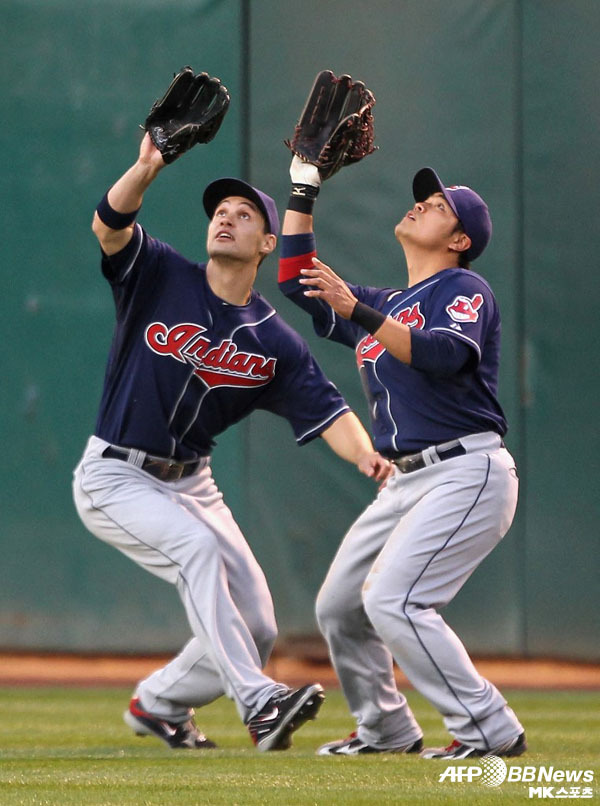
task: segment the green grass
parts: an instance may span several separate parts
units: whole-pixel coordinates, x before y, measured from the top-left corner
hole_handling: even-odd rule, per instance
[[[318,744],[345,735],[354,727],[340,692],[330,691],[318,719],[303,727],[294,737],[294,747],[287,752],[260,754],[254,750],[231,702],[222,699],[198,713],[198,721],[204,731],[220,745],[218,751],[172,751],[156,739],[135,737],[122,721],[121,714],[131,693],[121,689],[0,688],[0,806],[38,805],[143,806],[147,804],[221,804],[247,806],[258,804],[336,806],[370,804],[522,804],[529,800],[527,784],[506,782],[497,788],[488,788],[479,783],[453,783],[437,780],[447,764],[408,756],[385,755],[355,758],[316,758],[313,751]],[[519,759],[509,760],[509,765],[553,766],[557,769],[595,770],[592,804],[600,797],[600,693],[590,692],[504,691],[526,728],[531,751]],[[444,744],[448,740],[439,716],[416,692],[408,692],[410,704],[423,727],[427,744]]]

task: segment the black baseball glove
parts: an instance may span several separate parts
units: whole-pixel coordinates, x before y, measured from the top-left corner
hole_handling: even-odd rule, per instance
[[[166,164],[170,163],[198,143],[206,143],[213,139],[217,132],[229,107],[230,99],[229,93],[218,78],[211,77],[205,72],[195,75],[192,68],[188,66],[175,75],[164,96],[154,103],[146,119],[143,127],[149,134],[154,144],[160,151]]]
[[[317,166],[322,180],[328,179],[343,167],[357,162],[374,151],[374,122],[372,111],[375,101],[373,94],[361,81],[353,82],[349,75],[343,75],[338,78],[328,69],[318,74],[309,95],[292,139],[284,141],[291,151],[303,160]]]

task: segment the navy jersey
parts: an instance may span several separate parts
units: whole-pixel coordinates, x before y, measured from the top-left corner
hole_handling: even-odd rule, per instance
[[[289,420],[299,445],[317,436],[349,408],[334,385],[326,379],[301,337],[281,319],[273,307],[254,289],[249,303],[242,306],[230,305],[212,293],[206,278],[206,265],[188,261],[168,245],[150,237],[137,223],[131,241],[122,251],[109,257],[103,254],[102,271],[112,288],[116,311],[116,326],[108,361],[95,435],[111,443],[182,461],[189,461],[211,454],[215,436],[256,409],[265,409]]]
[[[388,457],[416,451],[469,434],[490,431],[504,435],[507,429],[505,417],[497,398],[497,390],[500,349],[500,317],[497,303],[487,282],[474,272],[451,267],[407,289],[375,288],[347,284],[357,299],[412,328],[412,362],[410,366],[393,357],[376,339],[355,323],[337,316],[330,306],[318,299],[304,297],[305,287],[299,284],[301,267],[312,267],[310,259],[315,253],[313,235],[284,236],[280,266],[280,287],[284,294],[311,314],[317,334],[349,346],[355,350],[358,367],[368,401],[375,448]],[[447,374],[419,369],[419,352],[427,349],[427,343],[416,331],[443,334],[466,345],[468,358],[457,372]]]

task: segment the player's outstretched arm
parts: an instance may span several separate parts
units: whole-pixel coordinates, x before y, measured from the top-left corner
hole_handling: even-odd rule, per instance
[[[361,473],[380,482],[385,480],[393,470],[390,462],[375,451],[370,438],[357,416],[352,412],[346,412],[321,434],[331,449],[339,456],[349,462],[355,464]]]
[[[409,327],[358,301],[343,280],[326,264],[314,256],[312,268],[301,269],[302,278],[298,282],[306,287],[305,293],[307,297],[320,299],[329,304],[339,316],[345,319],[351,319],[377,338],[390,354],[404,363],[410,364],[412,355],[411,348],[411,332]]]
[[[144,193],[165,165],[161,152],[153,144],[147,132],[141,143],[138,159],[110,189],[102,201],[94,215],[92,228],[104,252],[109,255],[114,254],[124,248],[132,237],[135,224],[135,215],[142,204]],[[125,224],[130,217],[130,222]]]
[[[207,143],[214,138],[228,109],[230,101],[229,93],[218,78],[212,77],[205,72],[196,75],[190,66],[185,66],[174,76],[164,95],[153,104],[143,126],[146,132],[140,148],[139,159],[117,182],[104,197],[97,208],[92,227],[105,253],[109,255],[114,254],[124,248],[133,237],[135,217],[142,203],[144,192],[164,166],[171,163],[198,143]]]
[[[315,165],[304,162],[296,155],[292,159],[290,167],[291,188],[290,195],[282,226],[282,235],[293,235],[309,233],[313,233],[313,218],[312,211],[314,202],[320,190],[321,181],[318,169]]]

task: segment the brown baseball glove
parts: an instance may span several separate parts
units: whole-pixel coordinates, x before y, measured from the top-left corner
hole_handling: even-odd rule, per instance
[[[322,180],[328,179],[343,167],[357,162],[374,151],[374,121],[372,111],[375,101],[373,93],[360,81],[353,82],[349,75],[343,75],[338,78],[329,69],[318,73],[296,127],[293,139],[284,141],[291,151],[303,160],[317,166]]]

